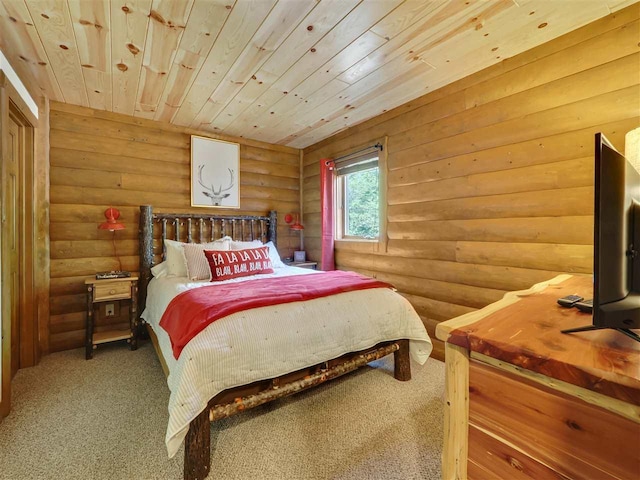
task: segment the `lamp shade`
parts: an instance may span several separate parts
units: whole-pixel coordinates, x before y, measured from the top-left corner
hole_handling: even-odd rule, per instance
[[[104,214],[107,220],[98,226],[99,229],[103,229],[111,231],[120,230],[125,228],[124,224],[117,221],[120,216],[120,212],[116,209],[111,207],[105,210]]]
[[[286,214],[284,218],[285,222],[290,225],[290,229],[292,230],[301,231],[299,230],[304,230],[304,226],[303,225],[299,223],[299,218],[297,212],[294,217],[294,214]]]

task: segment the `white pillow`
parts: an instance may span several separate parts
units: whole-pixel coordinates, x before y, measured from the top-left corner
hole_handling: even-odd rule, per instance
[[[211,270],[207,259],[204,253],[205,250],[214,251],[229,251],[229,242],[225,240],[202,244],[183,244],[183,250],[186,263],[187,277],[191,280],[211,280]]]
[[[167,263],[167,276],[183,277],[187,277],[187,272],[186,259],[184,253],[183,246],[187,243],[166,239],[164,240],[166,252],[165,262]],[[208,245],[226,243],[228,244],[230,237],[224,237],[211,243]]]
[[[165,239],[164,242],[166,252],[165,261],[167,265],[167,276],[187,277],[186,262],[182,247],[185,243],[172,240]]]
[[[238,250],[250,248],[255,248],[263,246],[263,244],[260,240],[246,241],[233,241],[233,239],[230,243],[230,249],[233,250]]]
[[[264,245],[269,247],[269,255],[273,268],[281,268],[286,266],[282,261],[280,257],[279,252],[271,240]]]
[[[273,268],[280,268],[286,266],[282,261],[276,247],[271,240],[263,245],[269,246],[269,255]],[[254,248],[262,246],[263,244],[260,240],[246,241],[230,241],[230,250],[239,250],[249,248]]]
[[[166,261],[164,261],[156,265],[151,268],[151,273],[155,278],[159,278],[167,276],[167,270],[168,270]]]

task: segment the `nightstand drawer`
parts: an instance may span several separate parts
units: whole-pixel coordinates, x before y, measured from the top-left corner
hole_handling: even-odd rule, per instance
[[[114,283],[100,284],[94,284],[94,294],[93,301],[113,300],[120,299],[130,298],[131,294],[131,282],[112,282]]]

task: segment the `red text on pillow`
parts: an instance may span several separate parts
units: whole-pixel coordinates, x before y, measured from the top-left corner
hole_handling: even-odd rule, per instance
[[[254,248],[230,251],[213,251],[205,250],[204,252],[210,267],[213,281],[219,281],[226,280],[238,277],[259,274],[273,273],[272,263],[269,258],[268,247]]]

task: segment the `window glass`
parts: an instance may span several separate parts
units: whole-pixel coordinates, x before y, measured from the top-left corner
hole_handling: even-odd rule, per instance
[[[379,167],[375,167],[356,171],[342,176],[344,201],[343,216],[343,237],[358,237],[368,239],[379,238]]]

